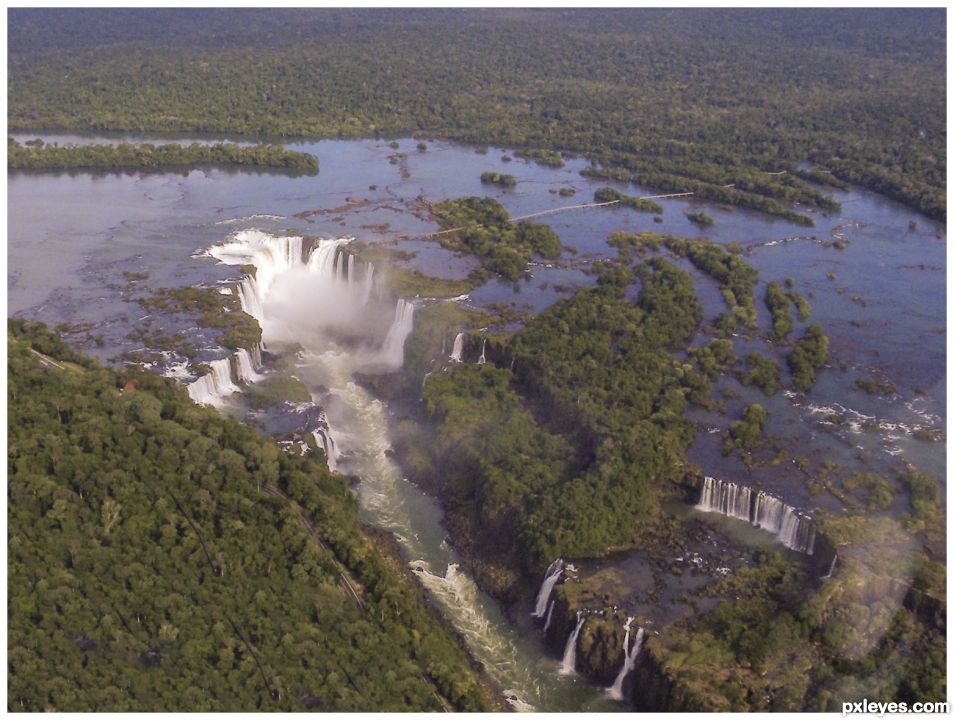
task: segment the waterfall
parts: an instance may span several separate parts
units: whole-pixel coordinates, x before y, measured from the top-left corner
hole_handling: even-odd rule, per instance
[[[249,308],[255,308],[255,303],[250,296],[254,294],[258,301],[258,309],[260,310],[261,301],[267,294],[273,283],[276,276],[294,267],[301,265],[303,261],[303,238],[297,236],[277,237],[258,230],[244,230],[234,234],[229,242],[210,248],[208,254],[226,264],[233,265],[253,264],[256,269],[255,277],[248,283],[243,282],[239,292],[244,307],[247,303]],[[247,309],[248,314],[256,315]]]
[[[236,372],[239,381],[248,384],[261,380],[263,376],[255,371],[253,365],[252,358],[248,350],[244,349],[239,349],[235,355],[237,367]]]
[[[576,656],[576,648],[578,636],[585,621],[585,617],[580,609],[577,612],[577,623],[575,628],[568,639],[565,649],[560,672],[561,675],[570,675],[575,674]]]
[[[531,615],[535,617],[543,617],[551,593],[553,589],[564,569],[564,564],[563,559],[559,558],[550,564],[537,596],[535,604],[535,608]]]
[[[406,557],[418,558],[409,564],[427,590],[428,596],[460,633],[467,647],[515,709],[530,710],[583,709],[598,690],[558,676],[551,663],[541,662],[539,643],[513,629],[499,603],[482,592],[458,564],[457,555],[446,541],[438,502],[409,483],[392,458],[388,404],[374,397],[354,376],[368,366],[379,370],[384,326],[394,313],[392,328],[413,322],[414,305],[386,306],[371,284],[373,268],[358,260],[346,288],[339,279],[335,262],[342,241],[304,242],[301,264],[269,286],[268,273],[257,270],[257,296],[265,310],[264,338],[270,349],[286,341],[303,346],[290,361],[316,402],[328,397],[325,422],[312,422],[307,429],[318,433],[308,445],[326,448],[329,463],[336,463],[338,470],[360,479],[358,499],[362,520],[396,535]],[[322,313],[317,301],[321,295],[330,298],[352,317],[374,316],[377,342],[369,346],[360,342],[361,327],[344,326],[338,318],[322,321],[336,310]],[[251,249],[245,248],[242,253],[219,253],[235,266],[251,264]],[[551,615],[556,634],[564,633],[563,617],[554,609]],[[341,344],[337,332],[322,332],[334,322],[345,330]],[[360,301],[371,298],[366,310],[350,313]],[[283,447],[297,455],[298,441],[282,443]],[[292,310],[286,318],[280,314],[284,306]]]
[[[193,401],[199,404],[217,405],[224,397],[240,390],[231,380],[231,363],[229,357],[209,362],[211,371],[187,386],[187,390]]]
[[[424,374],[422,381],[421,388],[421,398],[423,401],[423,395],[426,387],[426,383],[428,378],[432,373],[432,371],[428,371],[428,372]]]
[[[727,483],[706,476],[700,501],[696,507],[707,512],[714,512],[738,519],[751,520],[751,501],[752,493],[751,488],[733,483]]]
[[[838,557],[836,553],[833,557],[829,570],[826,575],[822,576],[822,580],[823,579],[831,578],[837,562]]]
[[[745,486],[719,480],[706,476],[697,509],[706,512],[711,512],[746,521],[773,534],[788,548],[811,555],[814,549],[815,527],[811,520],[777,498],[762,491]]]
[[[228,265],[254,265],[255,275],[246,275],[237,287],[242,310],[263,324],[264,320],[264,301],[278,276],[294,268],[304,268],[347,287],[358,307],[363,307],[369,301],[373,287],[374,267],[369,263],[362,263],[352,254],[343,250],[354,238],[323,239],[306,251],[303,238],[296,236],[274,236],[258,230],[244,230],[235,233],[228,242],[210,248],[207,254]]]
[[[261,294],[257,282],[253,276],[245,276],[238,286],[238,293],[242,310],[247,314],[255,318],[260,324],[264,321],[264,312],[261,302]]]
[[[335,440],[330,428],[316,430],[312,432],[313,437],[318,445],[323,449],[326,458],[328,469],[332,471],[336,471],[339,458],[339,454]]]
[[[545,624],[543,630],[545,636],[546,633],[550,625],[552,618],[553,609],[556,601],[550,601],[548,609],[546,616]]]
[[[458,333],[455,338],[450,358],[453,362],[462,362],[463,341],[464,335],[463,333]]]
[[[487,340],[484,338],[482,343],[480,356],[476,364],[481,365],[486,363],[486,357],[485,353],[486,345]]]
[[[398,369],[402,366],[404,357],[404,345],[407,337],[413,329],[413,316],[414,308],[413,304],[403,299],[399,299],[396,306],[394,319],[380,351],[380,360],[391,368]]]
[[[368,304],[373,287],[374,266],[370,263],[365,264],[365,274],[362,287],[361,300],[361,306]]]
[[[644,637],[644,632],[643,628],[639,628],[636,635],[632,649],[628,650],[630,633],[630,628],[633,618],[628,617],[625,626],[625,634],[623,646],[624,663],[612,686],[606,690],[612,699],[621,701],[624,699],[623,690],[623,683],[626,677],[632,670],[635,665],[635,660],[641,649]]]

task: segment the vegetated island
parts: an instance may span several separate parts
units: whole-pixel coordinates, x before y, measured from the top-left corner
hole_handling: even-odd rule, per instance
[[[659,214],[663,212],[662,206],[658,203],[650,199],[633,197],[620,192],[610,187],[603,187],[594,192],[594,201],[597,203],[605,203],[614,202],[622,206],[628,207],[636,210]]]
[[[510,188],[515,187],[517,183],[516,179],[513,175],[489,171],[486,172],[482,173],[480,179],[482,183],[497,185],[506,188]]]
[[[431,213],[446,233],[440,236],[441,246],[458,252],[474,254],[482,263],[481,275],[496,273],[509,280],[515,281],[525,274],[528,264],[534,255],[551,259],[560,256],[562,245],[559,236],[547,225],[524,220],[513,222],[507,210],[493,198],[472,196],[447,200],[432,206]]]
[[[175,143],[155,145],[150,143],[136,144],[132,143],[71,145],[46,144],[41,140],[31,140],[22,145],[13,138],[8,138],[8,170],[166,170],[204,166],[230,167],[277,170],[303,174],[317,174],[319,170],[318,158],[308,153],[293,151],[277,145],[242,145],[231,143],[179,145]]]
[[[908,204],[936,220],[946,219],[946,44],[942,9],[808,9],[432,10],[294,9],[58,10],[34,8],[10,10],[8,119],[10,128],[178,132],[227,132],[256,136],[341,137],[415,135],[514,148],[516,155],[559,168],[570,153],[591,161],[587,174],[672,192],[692,192],[696,199],[746,207],[811,226],[813,213],[838,211],[838,203],[822,191],[855,183]]]

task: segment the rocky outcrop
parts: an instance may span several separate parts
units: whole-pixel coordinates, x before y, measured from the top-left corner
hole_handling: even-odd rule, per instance
[[[929,626],[942,631],[946,626],[946,600],[912,586],[907,588],[903,601],[903,605]]]
[[[625,656],[623,645],[624,633],[623,624],[625,620],[614,615],[603,617],[591,614],[587,619],[578,638],[577,659],[578,671],[596,684],[608,686],[612,684],[624,662]]]

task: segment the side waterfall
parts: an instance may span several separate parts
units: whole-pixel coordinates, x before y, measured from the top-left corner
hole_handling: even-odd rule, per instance
[[[826,575],[822,576],[822,579],[826,579],[831,578],[837,563],[838,557],[836,553],[833,557],[829,570]]]
[[[252,383],[260,380],[263,376],[255,371],[252,357],[248,350],[244,349],[239,349],[235,355],[237,366],[237,374],[239,381],[247,383]]]
[[[312,431],[312,434],[318,446],[322,448],[325,454],[329,470],[336,471],[340,456],[335,439],[330,428]]]
[[[551,623],[553,610],[555,601],[551,601],[549,605],[543,630],[545,635]]]
[[[211,371],[187,386],[188,394],[193,401],[199,404],[218,405],[224,397],[241,390],[232,382],[231,373],[231,363],[229,357],[209,362]]]
[[[577,611],[577,623],[575,628],[568,639],[564,654],[560,671],[560,675],[570,675],[575,674],[576,656],[576,647],[579,634],[585,621],[585,617],[581,611]]]
[[[625,678],[632,670],[635,665],[635,660],[641,649],[644,637],[644,632],[643,628],[639,628],[636,634],[632,649],[628,649],[630,633],[630,628],[633,618],[628,616],[625,626],[625,634],[623,646],[624,660],[624,664],[616,678],[614,683],[607,691],[609,695],[612,699],[620,701],[624,700],[623,685]]]
[[[531,615],[535,617],[543,617],[552,591],[564,569],[564,564],[563,559],[559,558],[550,564],[536,599],[535,608]]]
[[[486,363],[486,357],[485,353],[487,340],[484,337],[481,348],[481,353],[478,359],[477,364],[482,365]]]
[[[815,526],[811,520],[777,498],[762,491],[745,486],[719,480],[707,476],[696,508],[705,512],[711,512],[746,521],[775,535],[786,547],[810,555],[814,554]]]
[[[240,383],[249,384],[262,380],[264,376],[254,370],[261,365],[260,349],[256,347],[250,352],[245,349],[239,349],[229,358],[224,358],[208,363],[211,369],[210,373],[202,376],[187,386],[187,390],[192,400],[198,404],[219,405],[225,397],[241,390],[232,380],[233,361],[234,359],[234,375]]]
[[[398,369],[403,365],[404,351],[404,346],[406,339],[413,329],[413,319],[414,305],[403,299],[398,299],[394,319],[386,337],[380,353],[381,361],[390,368]]]
[[[463,333],[458,333],[455,338],[450,358],[453,362],[462,362],[463,341],[464,335]]]

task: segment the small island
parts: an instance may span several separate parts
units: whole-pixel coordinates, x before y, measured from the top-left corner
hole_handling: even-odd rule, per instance
[[[504,188],[510,188],[515,187],[517,182],[515,177],[513,175],[489,171],[488,171],[481,174],[481,182],[484,184],[490,184],[497,185]]]
[[[318,158],[308,153],[293,151],[274,145],[242,145],[231,143],[181,145],[176,143],[156,145],[149,143],[135,145],[130,143],[73,145],[44,144],[43,140],[31,140],[22,145],[13,138],[8,138],[8,170],[87,170],[91,169],[114,170],[165,170],[198,166],[237,167],[252,169],[272,169],[304,174],[317,174],[319,170]]]

